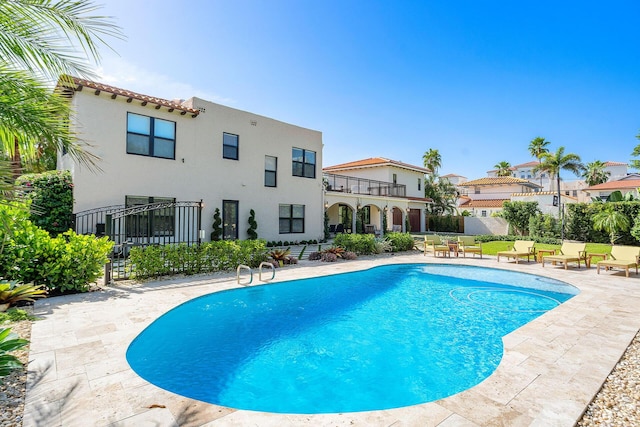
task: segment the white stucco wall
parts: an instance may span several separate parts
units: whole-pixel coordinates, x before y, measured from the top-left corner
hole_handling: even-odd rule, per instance
[[[74,212],[110,205],[123,204],[127,195],[138,196],[172,197],[180,201],[198,201],[202,199],[204,203],[202,222],[208,240],[214,208],[222,208],[222,200],[237,200],[239,204],[239,239],[246,238],[247,222],[250,208],[255,210],[259,237],[269,240],[302,240],[317,239],[323,237],[322,180],[322,133],[195,98],[188,101],[196,108],[205,108],[203,112],[193,119],[190,114],[168,113],[166,106],[156,110],[152,103],[142,106],[140,100],[127,103],[124,97],[111,98],[109,92],[95,95],[92,89],[75,93],[72,103],[75,111],[74,125],[81,139],[94,146],[89,150],[101,158],[98,164],[102,171],[92,171],[65,156],[59,160],[59,168],[72,170],[74,182]],[[176,123],[175,160],[126,154],[127,112],[169,120]],[[305,233],[279,234],[278,204],[305,204]],[[292,176],[292,147],[316,151],[316,179]],[[239,160],[222,159],[222,139],[223,131],[239,135]],[[264,187],[265,154],[278,158],[277,188]]]
[[[464,217],[464,231],[465,235],[479,235],[483,234],[498,235],[506,235],[508,232],[508,224],[506,220],[502,218],[492,217],[485,218],[475,217]]]

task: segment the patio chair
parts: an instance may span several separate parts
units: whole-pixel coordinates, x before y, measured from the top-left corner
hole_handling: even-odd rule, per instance
[[[516,264],[518,264],[520,258],[527,258],[527,262],[529,262],[532,256],[535,263],[536,258],[535,257],[535,241],[521,240],[516,240],[510,247],[510,249],[505,251],[499,251],[497,254],[497,261],[500,262],[500,257],[513,258],[515,259]]]
[[[457,241],[458,245],[458,251],[462,253],[466,259],[466,253],[470,253],[475,257],[476,254],[479,254],[482,260],[482,242],[477,242],[474,236],[459,236]]]
[[[611,250],[610,259],[607,259],[597,262],[597,273],[600,274],[600,266],[604,267],[608,270],[610,268],[620,268],[625,270],[626,277],[629,277],[629,268],[635,267],[636,275],[638,274],[638,266],[640,262],[640,247],[619,245],[614,245]]]
[[[449,246],[441,240],[439,236],[433,235],[429,236],[425,235],[424,238],[424,255],[426,256],[427,252],[433,252],[435,258],[439,252],[443,256],[449,256]]]
[[[550,261],[556,263],[558,262],[563,264],[566,271],[569,262],[577,262],[579,269],[580,267],[580,261],[584,260],[586,268],[587,259],[586,258],[586,243],[574,242],[563,242],[559,254],[543,256],[542,259],[542,266],[544,267],[546,261]]]
[[[340,223],[336,225],[335,229],[335,233],[344,233],[344,225],[341,223]]]

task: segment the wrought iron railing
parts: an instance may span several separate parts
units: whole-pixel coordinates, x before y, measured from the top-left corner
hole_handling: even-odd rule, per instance
[[[406,197],[406,185],[387,182],[334,174],[323,174],[323,180],[326,191],[349,193],[365,195],[387,196],[396,197]]]

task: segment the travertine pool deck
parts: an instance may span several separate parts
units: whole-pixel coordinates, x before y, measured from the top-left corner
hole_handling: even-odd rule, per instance
[[[595,268],[570,269],[533,263],[497,262],[495,258],[437,258],[417,254],[371,257],[361,260],[332,263],[306,262],[277,270],[275,282],[364,269],[390,263],[453,263],[500,268],[543,275],[565,281],[579,288],[581,294],[506,336],[504,357],[496,371],[479,385],[456,395],[430,403],[390,410],[353,413],[314,415],[277,414],[235,410],[188,399],[163,390],[138,377],[127,364],[125,353],[130,342],[157,317],[177,305],[200,295],[236,287],[235,274],[202,276],[132,285],[114,285],[97,292],[46,299],[35,303],[35,314],[43,319],[34,323],[32,329],[24,426],[304,426],[568,426],[574,425],[640,328],[640,278],[633,273],[626,279],[624,273],[607,271],[596,274]]]

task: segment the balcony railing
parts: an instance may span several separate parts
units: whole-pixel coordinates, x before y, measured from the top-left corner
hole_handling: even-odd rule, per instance
[[[406,197],[406,187],[405,185],[373,180],[333,174],[323,174],[323,179],[326,191],[349,193],[365,195],[385,196],[396,197]]]

